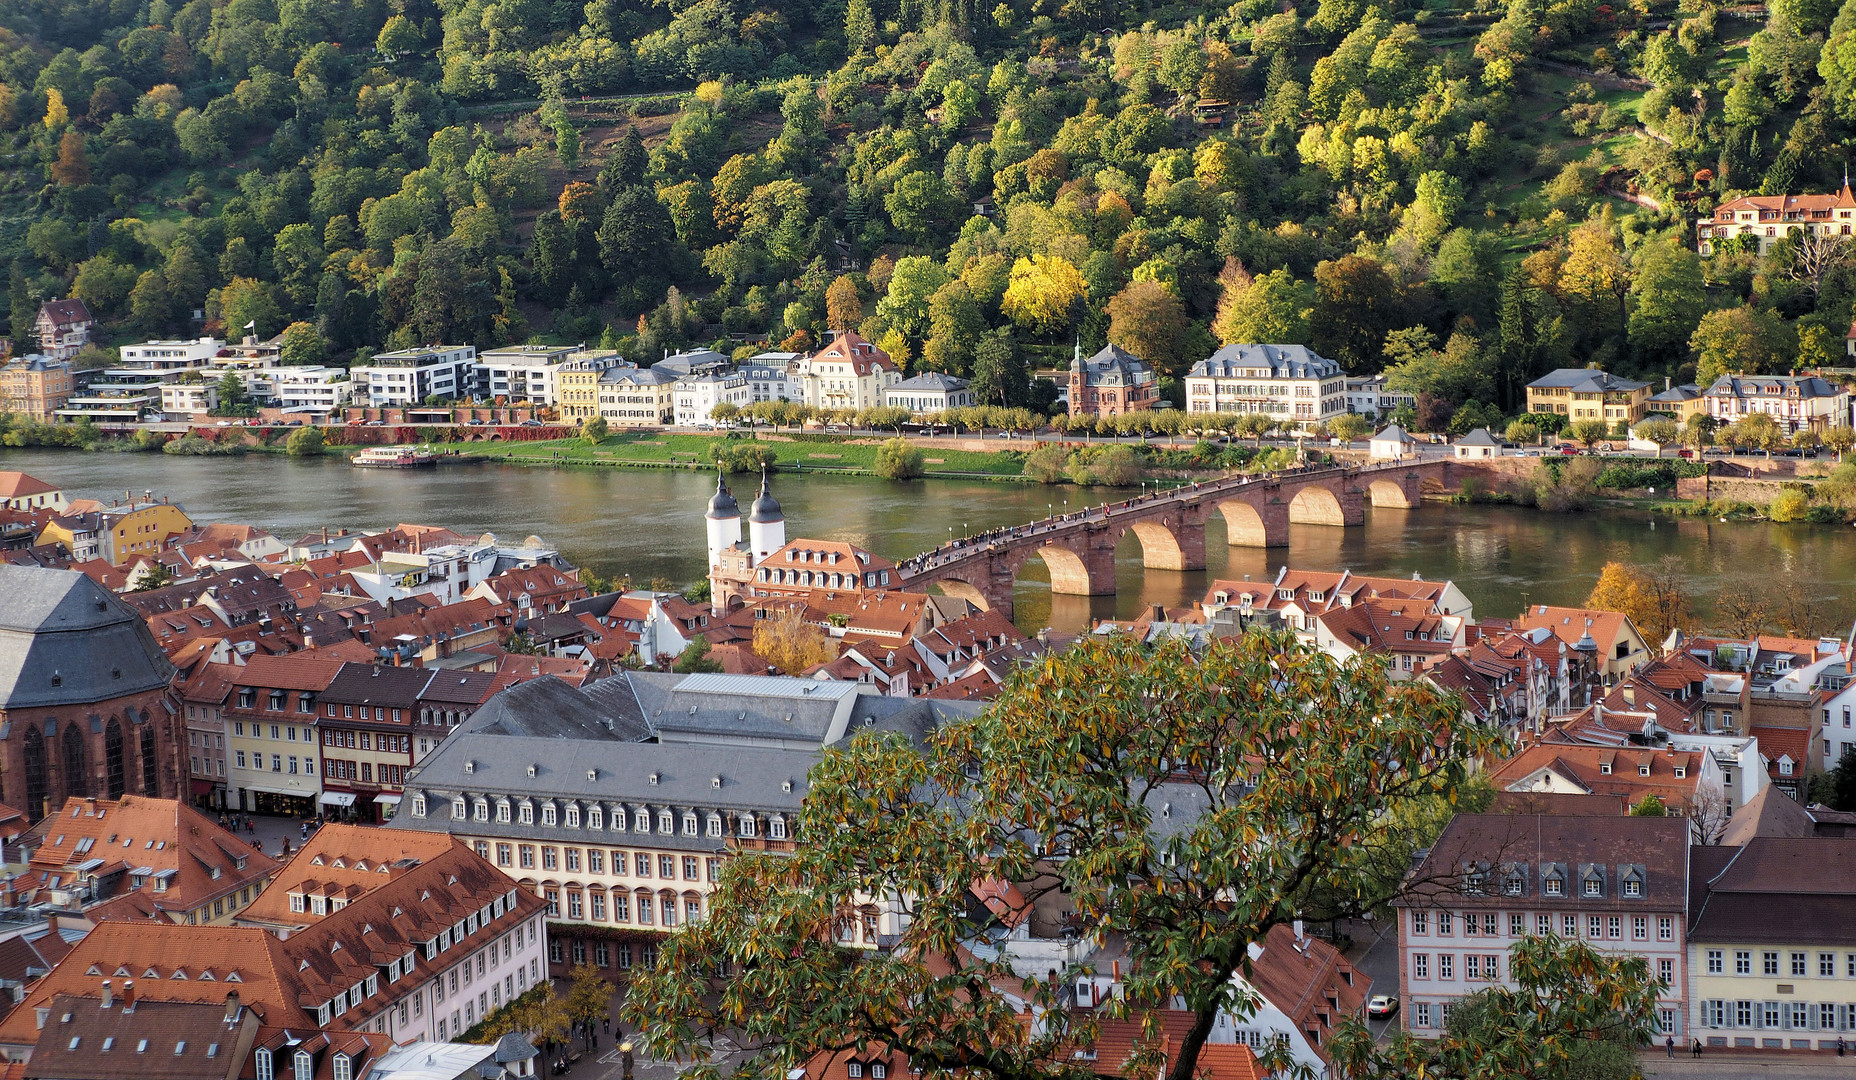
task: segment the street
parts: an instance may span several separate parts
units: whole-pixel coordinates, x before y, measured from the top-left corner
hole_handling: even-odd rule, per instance
[[[1810,1052],[1776,1052],[1762,1055],[1707,1053],[1699,1060],[1690,1057],[1679,1049],[1677,1057],[1671,1061],[1661,1048],[1640,1054],[1640,1064],[1645,1080],[1781,1080],[1788,1077],[1803,1080],[1829,1080],[1833,1077],[1856,1076],[1856,1055],[1839,1059],[1833,1053],[1821,1054]]]

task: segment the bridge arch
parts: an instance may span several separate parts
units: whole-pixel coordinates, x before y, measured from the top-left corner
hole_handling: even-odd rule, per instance
[[[937,587],[943,595],[957,599],[965,600],[982,610],[991,610],[994,604],[980,587],[959,577],[944,576],[931,583],[931,587]]]
[[[1372,506],[1379,507],[1409,509],[1416,508],[1420,503],[1415,479],[1408,483],[1388,477],[1373,479],[1368,486],[1368,492]]]
[[[1133,534],[1140,543],[1143,567],[1178,571],[1199,570],[1206,567],[1204,526],[1202,522],[1188,522],[1183,514],[1134,522],[1121,531],[1121,535]]]
[[[1021,548],[1010,557],[1009,566],[1014,579],[1025,563],[1034,558],[1042,560],[1049,573],[1051,593],[1061,595],[1112,595],[1115,591],[1113,547],[1100,549],[1087,548],[1081,553],[1061,542]]]
[[[1289,545],[1288,520],[1279,504],[1270,504],[1261,509],[1248,499],[1234,498],[1217,503],[1226,523],[1228,544],[1232,546],[1263,547],[1280,547]]]
[[[1289,505],[1288,515],[1290,523],[1334,526],[1343,526],[1348,523],[1341,499],[1329,488],[1320,484],[1307,484],[1297,491]]]

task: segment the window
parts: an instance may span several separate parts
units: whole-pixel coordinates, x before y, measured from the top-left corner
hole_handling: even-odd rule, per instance
[[[1658,963],[1658,976],[1667,985],[1673,983],[1674,977],[1673,960],[1669,958],[1659,958]]]
[[[1482,933],[1486,936],[1496,936],[1498,931],[1497,927],[1498,921],[1498,914],[1491,912],[1489,913],[1484,913],[1482,917]]]
[[[1592,939],[1598,939],[1603,937],[1603,917],[1596,915],[1589,915],[1587,922],[1587,936]]]
[[[557,822],[557,809],[554,803],[550,802],[543,804],[542,808],[541,823],[544,827],[554,827]]]
[[[590,873],[601,874],[605,873],[605,854],[603,850],[594,848],[587,851],[587,868]]]
[[[723,832],[722,820],[719,814],[710,814],[707,820],[706,831],[706,835],[712,838],[718,838],[722,836]]]
[[[671,835],[674,831],[674,814],[668,809],[658,812],[658,832],[662,835]]]
[[[1438,934],[1447,936],[1452,934],[1452,913],[1448,911],[1439,911],[1437,914],[1437,930]]]
[[[1735,952],[1735,975],[1750,975],[1752,972],[1751,955],[1750,951],[1739,950]]]
[[[674,880],[676,876],[676,861],[674,856],[666,855],[659,855],[658,860],[658,877],[668,880]]]
[[[1724,974],[1724,957],[1723,950],[1711,949],[1706,952],[1706,970],[1708,974]]]
[[[1622,936],[1622,916],[1609,916],[1607,919],[1607,937],[1611,939],[1620,939]]]
[[[1779,962],[1779,953],[1772,951],[1762,953],[1762,974],[1775,976],[1780,973]]]
[[[568,805],[564,811],[564,823],[567,828],[580,828],[580,808],[576,805]]]
[[[532,869],[535,865],[535,849],[534,845],[523,844],[518,846],[519,866],[526,869]]]
[[[1658,920],[1658,941],[1673,941],[1674,920],[1673,916],[1661,916]]]
[[[594,892],[588,896],[591,920],[602,922],[606,920],[606,899],[604,893]],[[606,966],[607,961],[602,958],[599,962],[599,966]],[[605,945],[601,944],[598,949],[605,950]]]
[[[1429,1003],[1420,1002],[1413,1005],[1413,1016],[1414,1026],[1420,1028],[1431,1028],[1431,1007]],[[260,1080],[265,1080],[261,1076]]]
[[[551,846],[543,846],[541,850],[542,860],[542,867],[545,871],[558,869],[558,848]]]
[[[466,800],[461,796],[454,799],[452,805],[452,816],[453,820],[464,820],[467,816],[467,812]]]
[[[1790,975],[1801,977],[1807,975],[1807,954],[1803,952],[1792,952],[1790,956]]]
[[[1411,929],[1414,934],[1427,934],[1429,920],[1427,911],[1413,911],[1410,916],[1411,922]],[[1852,960],[1856,963],[1856,954],[1852,954]]]
[[[1518,938],[1525,935],[1525,916],[1520,914],[1509,914],[1509,936]]]
[[[525,801],[518,807],[518,819],[521,824],[526,825],[530,825],[534,824],[534,806],[530,803]]]
[[[1454,957],[1450,954],[1444,953],[1437,956],[1438,978],[1446,980],[1454,979]]]
[[[1625,881],[1623,884],[1623,889],[1625,897],[1634,898],[1641,897],[1642,893],[1642,882],[1633,878]]]
[[[1588,898],[1602,897],[1603,891],[1603,884],[1600,878],[1594,876],[1585,878],[1583,884],[1583,895]]]
[[[1481,976],[1481,958],[1479,954],[1467,954],[1465,958],[1465,980],[1479,980]]]
[[[571,847],[564,849],[565,865],[565,870],[577,872],[581,869],[581,849]]]
[[[1549,897],[1558,897],[1563,895],[1563,881],[1557,874],[1552,874],[1543,880],[1543,894]]]
[[[682,861],[683,880],[692,881],[699,880],[699,860],[692,856],[683,856]]]
[[[1631,936],[1633,940],[1648,940],[1648,921],[1646,916],[1633,916],[1631,924]]]
[[[1551,914],[1536,914],[1536,934],[1540,936],[1547,936],[1552,934],[1553,920]]]
[[[684,836],[696,836],[698,831],[698,822],[697,815],[693,813],[684,813],[682,820],[682,832]]]
[[[1413,954],[1413,977],[1417,979],[1429,979],[1429,959],[1427,954]]]
[[[652,858],[649,854],[638,851],[635,855],[634,866],[636,876],[643,878],[651,877]]]

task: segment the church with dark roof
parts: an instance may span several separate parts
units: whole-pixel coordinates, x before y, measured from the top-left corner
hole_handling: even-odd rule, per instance
[[[90,796],[117,798],[127,793],[169,798],[182,797],[182,719],[171,686],[175,672],[141,615],[83,573],[0,564],[0,803],[18,807],[35,821],[68,798]]]

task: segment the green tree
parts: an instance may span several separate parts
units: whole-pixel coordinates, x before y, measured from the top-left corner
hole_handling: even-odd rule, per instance
[[[1789,370],[1789,357],[1795,352],[1795,329],[1772,310],[1743,305],[1733,308],[1711,311],[1703,315],[1690,338],[1690,347],[1697,355],[1697,381],[1706,387],[1723,374],[1768,374]]]
[[[893,224],[898,230],[919,243],[926,244],[932,241],[940,227],[960,215],[962,204],[937,172],[915,171],[902,176],[885,199],[885,207]]]
[[[1700,258],[1685,244],[1672,239],[1644,245],[1633,258],[1637,267],[1629,290],[1636,300],[1628,319],[1629,341],[1641,365],[1662,366],[1679,362],[1687,357],[1688,342],[1707,307],[1707,303]]]
[[[601,974],[598,968],[590,964],[583,963],[575,966],[570,973],[570,984],[565,1000],[565,1008],[570,1020],[580,1024],[592,1024],[609,1015],[614,988]]]
[[[853,53],[874,46],[876,42],[876,25],[868,0],[849,0],[846,6],[845,19],[845,34],[848,51]]]
[[[1351,412],[1340,416],[1329,422],[1329,427],[1333,436],[1349,443],[1368,437],[1373,433],[1373,425],[1363,416]]]
[[[1318,352],[1341,363],[1351,373],[1372,373],[1378,371],[1382,363],[1382,350],[1387,332],[1402,323],[1402,291],[1379,260],[1357,254],[1322,263],[1315,269],[1316,297],[1309,315],[1311,342]]]
[[[1644,817],[1662,817],[1667,816],[1668,811],[1660,798],[1653,794],[1648,794],[1633,806],[1630,812],[1631,816]]]
[[[1213,323],[1213,334],[1221,343],[1270,344],[1308,344],[1311,338],[1308,314],[1314,300],[1314,290],[1308,283],[1299,281],[1286,269],[1279,269],[1251,280],[1245,275],[1222,274],[1220,280],[1223,291]]]
[[[228,335],[254,333],[261,341],[276,331],[283,321],[281,312],[272,297],[268,286],[252,278],[236,277],[226,283],[217,293],[218,305]]]
[[[310,425],[293,431],[285,443],[288,455],[299,457],[321,456],[325,451],[325,437],[320,427]]]
[[[940,287],[929,299],[929,334],[922,351],[922,365],[928,369],[966,377],[973,367],[975,349],[988,331],[983,312],[964,281],[955,279]]]
[[[1106,311],[1110,318],[1107,339],[1141,358],[1163,373],[1182,375],[1189,365],[1187,334],[1190,325],[1183,302],[1173,290],[1158,281],[1133,281],[1108,301]]]
[[[1028,374],[1023,360],[1019,355],[1009,328],[1001,328],[981,337],[975,348],[970,390],[978,404],[993,406],[1019,406],[1029,399]]]
[[[139,276],[133,266],[123,263],[107,251],[79,263],[72,285],[72,294],[85,302],[92,313],[100,317],[111,317],[126,307],[131,294],[138,282]]]
[[[684,649],[678,653],[671,669],[680,674],[713,673],[722,671],[722,665],[717,661],[708,658],[712,647],[706,637],[699,635],[690,640]]]
[[[709,916],[664,941],[659,965],[636,976],[621,1018],[651,1032],[654,1054],[688,1055],[723,1024],[739,1032],[751,1071],[783,1071],[825,1049],[865,1041],[906,1049],[912,1063],[932,1072],[967,1070],[977,1060],[998,1080],[1055,1080],[1072,1075],[1075,1040],[1092,1036],[1085,1020],[1061,1003],[1061,981],[1014,975],[1006,958],[964,947],[995,915],[967,899],[973,881],[1016,882],[1027,912],[1044,897],[1065,896],[1080,937],[1126,941],[1122,1004],[1133,1010],[1180,1002],[1194,1018],[1166,1063],[1165,1080],[1190,1080],[1217,1016],[1250,1000],[1233,976],[1246,965],[1249,944],[1330,896],[1338,913],[1382,906],[1360,869],[1382,854],[1379,827],[1388,812],[1457,788],[1473,755],[1497,746],[1494,733],[1464,724],[1458,703],[1420,683],[1393,684],[1377,658],[1341,664],[1280,634],[1256,633],[1212,641],[1196,654],[1182,641],[1150,648],[1122,634],[1088,641],[1014,677],[991,709],[936,729],[921,742],[870,732],[828,750],[809,776],[796,853],[737,856],[712,898]],[[870,896],[910,896],[912,912],[895,949],[853,953],[836,945],[842,911]],[[1614,984],[1603,978],[1557,1006],[1568,1031]],[[1605,1015],[1655,999],[1635,993],[1604,1000]],[[1025,1007],[1041,1010],[1036,1029],[1019,1022]],[[1354,1064],[1374,1061],[1369,1037]],[[1230,857],[1239,837],[1246,857]],[[736,975],[711,978],[724,964]]]
[[[310,366],[324,364],[328,358],[326,344],[320,332],[310,322],[292,322],[284,329],[280,345],[280,359],[283,364],[291,366]]]
[[[1845,746],[1836,766],[1828,774],[1828,794],[1825,801],[1833,810],[1844,811],[1856,810],[1856,747]]]
[[[1568,435],[1588,448],[1609,437],[1610,425],[1601,420],[1588,420],[1573,421],[1565,430]]]
[[[395,14],[387,19],[376,38],[376,51],[386,58],[395,58],[403,54],[417,51],[423,44],[422,36],[414,23],[403,14]]]
[[[596,446],[603,442],[608,436],[610,431],[608,421],[602,416],[595,416],[586,420],[581,426],[580,433],[581,437],[587,444]]]
[[[906,480],[920,477],[925,471],[924,456],[921,450],[908,440],[898,437],[884,442],[879,446],[875,459],[875,470],[880,476],[893,480]]]
[[[140,332],[149,337],[160,337],[175,321],[175,305],[164,275],[157,271],[142,272],[129,296],[129,311],[131,320]]]

